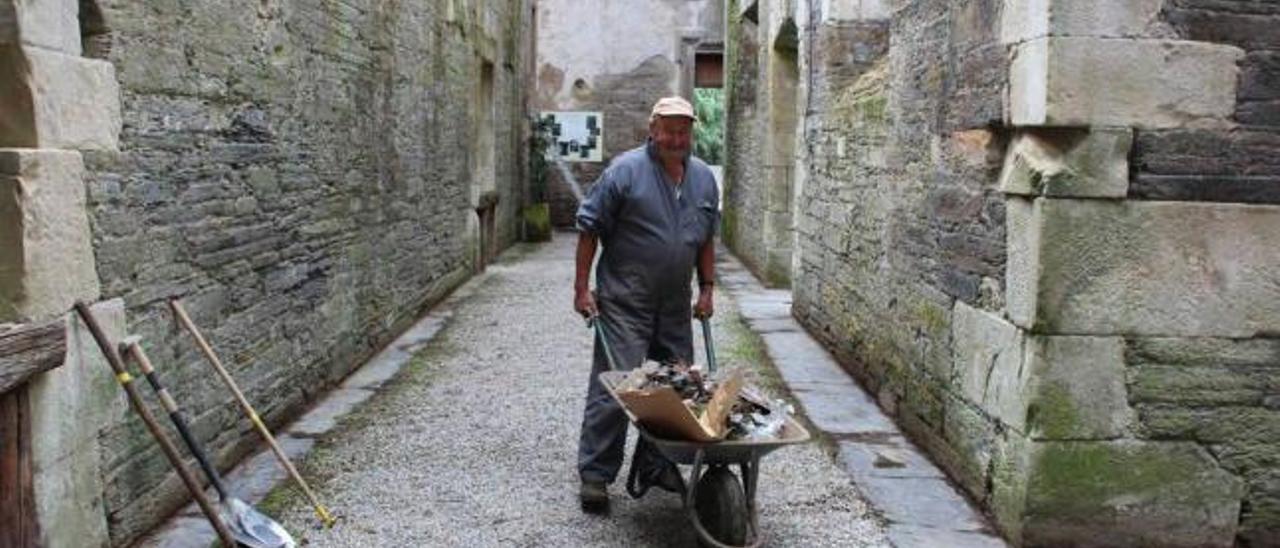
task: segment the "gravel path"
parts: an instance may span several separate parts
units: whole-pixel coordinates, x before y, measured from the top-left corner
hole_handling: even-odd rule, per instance
[[[583,514],[577,506],[576,445],[590,359],[590,333],[570,311],[573,234],[557,234],[554,243],[537,246],[521,245],[504,255],[474,287],[474,293],[460,302],[447,326],[377,395],[323,437],[301,465],[322,498],[344,518],[331,530],[316,529],[308,506],[294,494],[276,494],[269,505],[300,541],[312,546],[654,546],[693,545],[694,539],[676,496],[656,490],[636,502],[624,493],[621,479],[611,487],[612,511],[607,517]],[[764,459],[759,487],[762,526],[771,546],[887,546],[883,523],[868,508],[849,478],[819,442],[781,449]],[[763,361],[758,339],[748,331],[726,295],[718,294],[714,328],[721,365],[745,365],[765,389],[778,392],[778,376]]]

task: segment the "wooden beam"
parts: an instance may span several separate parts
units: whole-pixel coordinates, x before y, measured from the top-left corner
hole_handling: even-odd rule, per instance
[[[0,546],[28,547],[37,545],[38,532],[35,514],[33,480],[31,460],[31,439],[27,387],[22,386],[17,389],[0,395]]]
[[[4,394],[23,384],[33,375],[59,366],[64,362],[66,329],[62,317],[43,324],[0,325],[0,394]]]

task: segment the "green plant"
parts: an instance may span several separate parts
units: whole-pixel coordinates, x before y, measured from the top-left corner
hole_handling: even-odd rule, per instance
[[[694,154],[711,165],[723,165],[724,135],[724,93],[722,89],[716,88],[695,88],[694,93],[694,108],[699,120],[694,129]]]
[[[530,189],[530,202],[535,204],[547,202],[548,170],[550,163],[546,152],[554,140],[551,134],[552,118],[535,117],[531,121],[531,132],[528,142]]]

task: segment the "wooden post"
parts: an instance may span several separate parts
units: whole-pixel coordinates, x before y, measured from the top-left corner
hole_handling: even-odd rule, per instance
[[[23,385],[13,390],[0,394],[0,547],[28,547],[37,545],[38,533],[35,511],[31,459],[31,439],[27,387]]]
[[[31,448],[31,432],[28,381],[34,375],[61,365],[65,358],[65,324],[62,317],[42,324],[0,325],[0,547],[29,547],[39,545],[39,532],[36,518]]]

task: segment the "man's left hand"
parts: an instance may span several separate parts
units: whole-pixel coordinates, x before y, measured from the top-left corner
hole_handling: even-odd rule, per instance
[[[694,317],[698,319],[704,319],[709,318],[713,315],[714,310],[711,287],[705,287],[700,292],[693,313]]]

